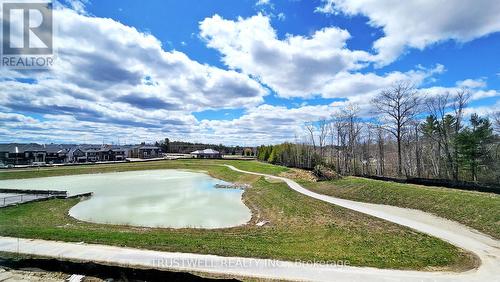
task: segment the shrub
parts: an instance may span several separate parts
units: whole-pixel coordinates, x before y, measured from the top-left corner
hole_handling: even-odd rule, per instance
[[[341,177],[332,169],[323,165],[316,165],[313,170],[314,175],[321,181],[338,179]]]

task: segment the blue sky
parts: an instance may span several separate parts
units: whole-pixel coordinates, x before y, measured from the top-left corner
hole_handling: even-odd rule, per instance
[[[72,0],[56,4],[55,22],[58,29],[54,39],[58,52],[57,66],[46,72],[1,71],[0,83],[6,91],[0,94],[0,142],[102,142],[106,143],[152,141],[166,137],[191,141],[249,145],[290,141],[302,133],[304,123],[326,118],[348,105],[357,105],[363,118],[371,118],[370,101],[376,93],[401,80],[413,81],[423,95],[432,96],[455,91],[460,87],[468,87],[472,95],[469,113],[491,114],[500,107],[500,16],[500,6],[492,0],[404,1],[395,4],[391,1],[303,0],[218,0],[82,1]]]

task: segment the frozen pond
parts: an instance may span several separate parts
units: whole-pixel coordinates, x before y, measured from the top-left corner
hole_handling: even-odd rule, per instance
[[[80,202],[69,210],[70,215],[80,220],[99,223],[117,224],[150,227],[167,227],[180,228],[184,227],[203,228],[215,228],[230,227],[244,224],[251,219],[251,212],[243,203],[241,198],[243,191],[235,189],[218,189],[213,186],[224,181],[215,179],[203,173],[178,170],[150,170],[146,171],[138,171],[96,174],[9,180],[0,180],[0,188],[9,188],[43,190],[63,190],[72,195],[88,192],[95,192],[90,199]]]

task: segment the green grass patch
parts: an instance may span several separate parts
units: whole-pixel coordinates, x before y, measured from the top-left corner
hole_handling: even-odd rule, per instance
[[[91,164],[70,166],[52,167],[45,167],[33,169],[11,170],[0,170],[0,180],[7,179],[15,179],[59,176],[81,174],[92,174],[99,173],[157,169],[183,169],[208,170],[212,172],[216,170],[222,171],[216,167],[225,164],[229,164],[237,167],[241,169],[254,172],[277,175],[290,169],[282,166],[277,166],[266,163],[256,161],[232,160],[210,160],[188,159],[181,159],[179,160],[144,162],[109,164]],[[230,173],[225,177],[230,177]]]
[[[432,187],[383,181],[354,177],[346,177],[338,180],[322,182],[312,182],[300,181],[303,186],[315,192],[342,198],[358,201],[396,206],[421,210],[427,212],[429,212],[441,217],[456,221],[485,233],[497,239],[500,239],[500,196],[495,194],[478,192],[464,191],[454,189],[438,187]]]
[[[243,161],[210,161],[189,160],[185,161],[169,161],[142,163],[51,168],[32,171],[2,172],[0,177],[19,178],[147,169],[181,168],[207,171],[210,175],[225,180],[251,183],[253,187],[244,192],[243,200],[254,211],[254,218],[250,224],[238,227],[221,229],[183,229],[149,228],[96,224],[79,221],[68,216],[69,209],[78,203],[79,199],[63,200],[53,200],[0,209],[0,235],[7,236],[105,244],[166,251],[187,252],[233,256],[268,258],[288,260],[313,260],[332,261],[347,260],[351,265],[403,269],[471,269],[475,263],[474,259],[457,248],[443,241],[385,221],[304,196],[290,189],[283,183],[271,183],[261,177],[238,173],[214,164],[228,163],[245,170],[278,174],[285,169],[280,167],[270,168],[268,164]],[[263,227],[255,227],[256,220],[269,220],[271,225]]]

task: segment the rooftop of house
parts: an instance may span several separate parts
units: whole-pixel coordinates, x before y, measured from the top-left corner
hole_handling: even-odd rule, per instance
[[[206,149],[202,150],[198,150],[190,153],[196,155],[200,154],[207,155],[217,155],[221,153],[217,151],[212,149]]]
[[[148,145],[102,145],[82,144],[78,145],[74,144],[42,144],[30,143],[28,144],[14,143],[0,144],[0,152],[5,153],[14,153],[35,152],[58,153],[64,153],[73,152],[77,150],[80,150],[84,152],[96,152],[119,151],[127,151],[135,148],[142,149],[148,149],[150,150],[159,149],[159,147]]]
[[[33,143],[28,144],[10,143],[8,144],[0,144],[0,152],[16,153],[33,152],[42,151],[46,151],[44,147],[41,145]]]
[[[147,146],[142,145],[144,146],[140,146],[139,149],[148,150],[150,149],[151,150],[159,149],[160,148],[155,146],[151,146],[145,145]]]
[[[48,153],[65,153],[69,152],[72,147],[76,146],[77,145],[61,144],[44,144],[42,145],[41,145],[44,151],[45,151]]]

